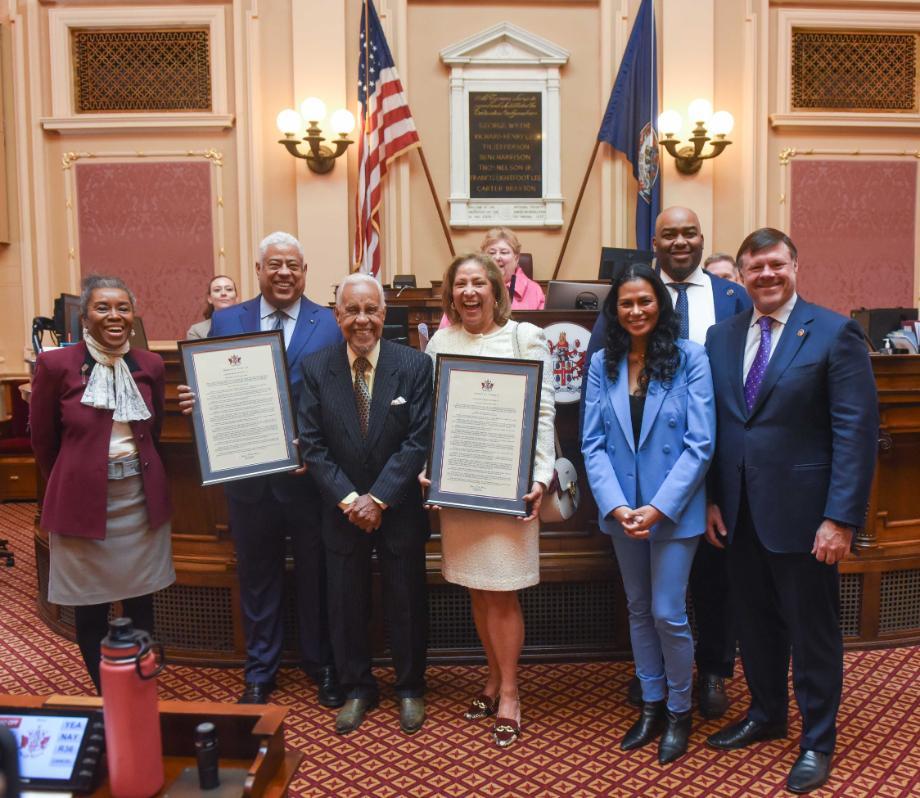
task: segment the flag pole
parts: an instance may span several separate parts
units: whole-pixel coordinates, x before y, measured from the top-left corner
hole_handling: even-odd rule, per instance
[[[587,184],[600,144],[599,138],[595,143],[589,161],[566,232],[561,248],[551,279],[555,280],[557,278],[572,230]]]
[[[451,257],[456,255],[449,229],[435,189],[434,184],[426,158],[420,143],[417,149],[424,171],[434,204],[437,211],[441,226],[446,239]]]

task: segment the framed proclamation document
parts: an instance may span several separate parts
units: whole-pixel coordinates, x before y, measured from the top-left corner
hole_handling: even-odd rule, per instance
[[[296,435],[282,331],[273,331],[211,339],[179,341],[179,346],[187,383],[196,395],[196,404],[192,417],[196,447],[204,486],[278,472],[295,470],[301,464],[294,440]]]
[[[531,491],[543,361],[437,354],[434,420],[428,477],[431,481],[426,504],[503,513],[525,517],[529,511],[522,497]]]

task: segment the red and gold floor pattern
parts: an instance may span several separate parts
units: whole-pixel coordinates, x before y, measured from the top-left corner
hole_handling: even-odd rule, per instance
[[[696,722],[688,755],[668,767],[658,766],[655,745],[627,754],[619,750],[618,741],[636,715],[623,699],[631,663],[536,664],[522,668],[523,736],[513,748],[502,751],[492,746],[488,721],[466,722],[461,713],[483,679],[483,669],[470,666],[430,667],[427,722],[412,738],[401,733],[391,691],[392,671],[380,670],[384,698],[357,732],[341,738],[332,731],[335,711],[318,707],[312,686],[298,670],[283,671],[273,701],[290,708],[287,723],[287,745],[305,753],[305,760],[292,785],[291,795],[348,798],[404,798],[498,796],[657,798],[712,798],[781,796],[786,775],[798,752],[799,715],[793,709],[789,738],[726,754],[706,747],[703,740],[724,721]],[[893,798],[920,795],[920,647],[848,653],[835,766],[831,781],[814,796]],[[35,568],[31,538],[34,504],[0,505],[0,537],[9,539],[17,560],[14,569],[0,569],[0,692],[81,694],[91,691],[74,645],[48,631],[35,612]],[[243,684],[239,670],[171,666],[160,677],[161,698],[234,702]],[[728,686],[733,702],[727,721],[741,717],[748,697],[740,673]]]

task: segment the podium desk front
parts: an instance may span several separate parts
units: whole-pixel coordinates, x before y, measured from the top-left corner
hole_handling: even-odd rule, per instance
[[[284,719],[288,709],[274,705],[240,705],[205,702],[159,701],[165,777],[164,788],[158,795],[163,795],[176,780],[185,768],[195,768],[194,730],[198,724],[207,721],[215,723],[222,767],[248,770],[243,795],[247,798],[282,798],[288,795],[288,788],[303,758],[303,753],[284,750]],[[96,697],[0,695],[0,707],[47,709],[102,709],[103,699]],[[91,794],[92,798],[111,798],[107,780],[103,780],[98,789]]]

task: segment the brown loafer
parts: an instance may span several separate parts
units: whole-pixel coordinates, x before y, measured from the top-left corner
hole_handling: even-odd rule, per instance
[[[495,722],[492,733],[495,744],[501,748],[508,748],[518,740],[521,735],[521,729],[519,723],[511,719],[498,717]]]
[[[464,714],[464,718],[471,721],[478,720],[494,715],[497,711],[499,702],[499,697],[491,698],[483,693],[472,700],[469,707]]]

